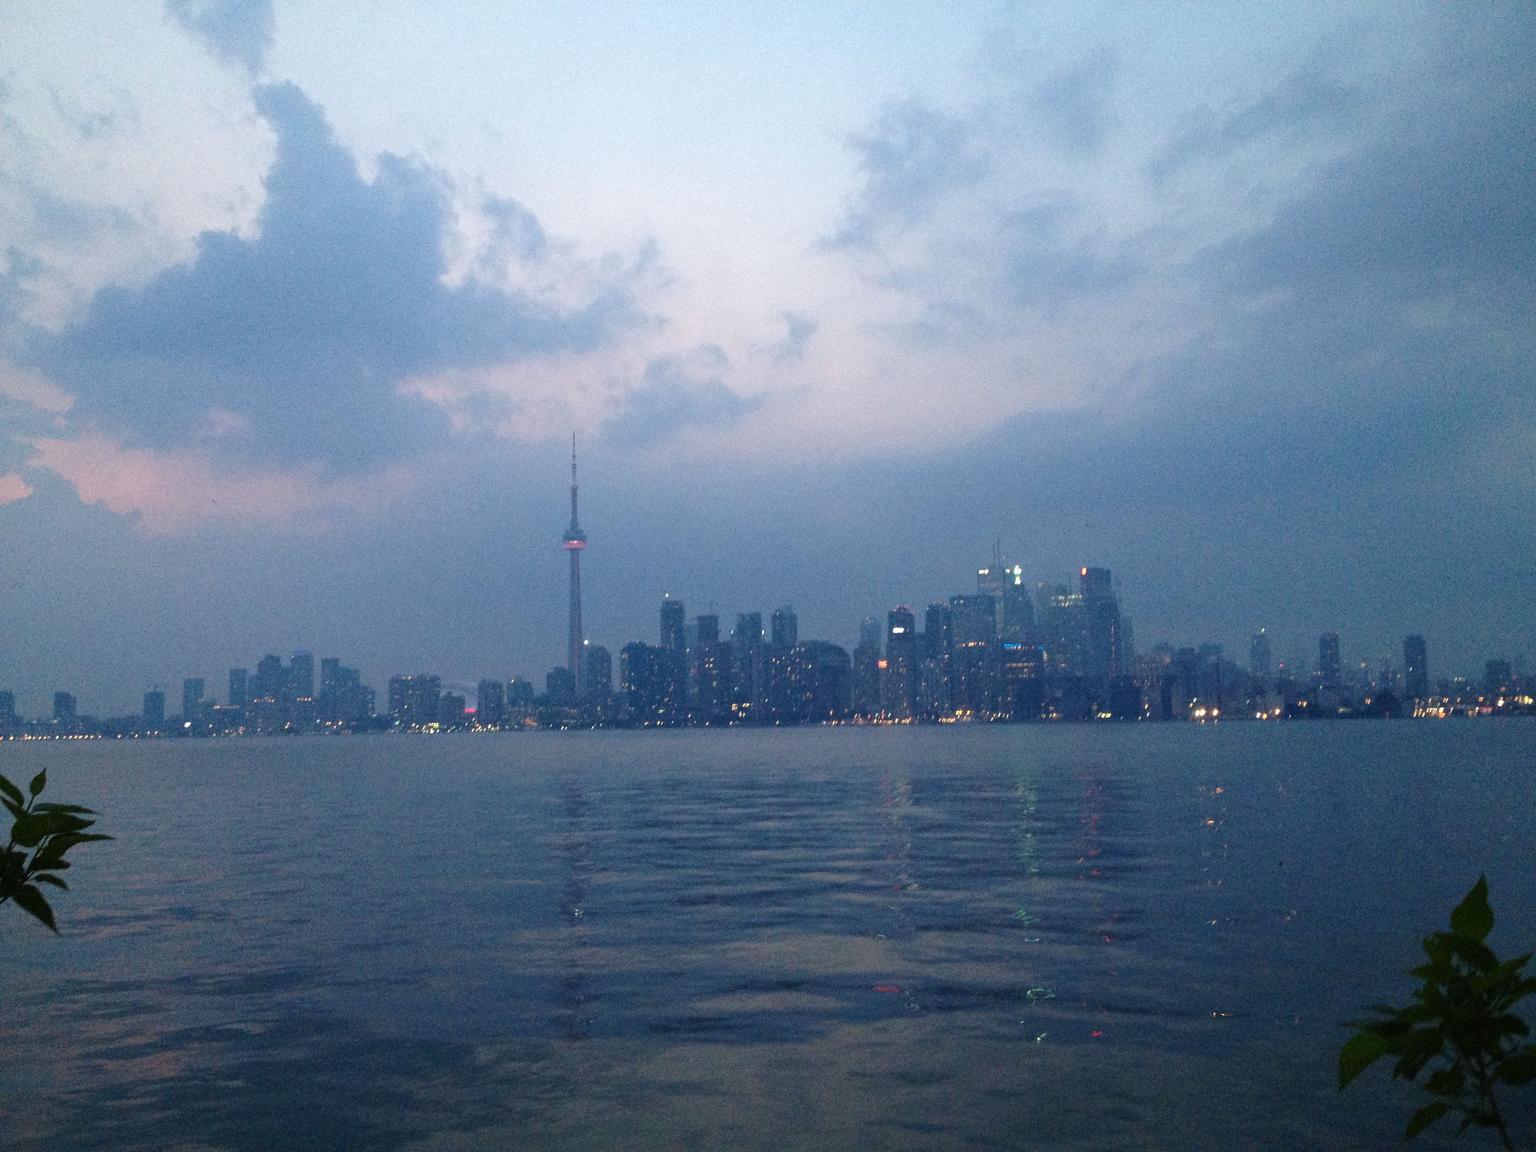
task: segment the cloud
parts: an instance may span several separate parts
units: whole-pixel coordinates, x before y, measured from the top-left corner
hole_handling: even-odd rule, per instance
[[[441,409],[399,387],[408,378],[598,348],[636,320],[629,269],[588,275],[574,304],[469,278],[451,285],[445,281],[444,235],[454,222],[450,188],[442,174],[389,154],[380,155],[374,180],[362,179],[352,156],[336,143],[320,109],[290,83],[256,88],[256,107],[278,136],[255,236],[204,232],[191,262],[165,269],[140,288],[110,286],[96,293],[82,317],[59,333],[34,333],[26,348],[30,363],[75,396],[79,417],[161,449],[186,443],[215,409],[238,418],[242,433],[225,439],[222,451],[251,461],[318,462],[335,471],[362,470],[431,443],[449,429]],[[526,243],[538,223],[501,202],[502,222],[517,219]]]
[[[670,438],[689,425],[718,429],[733,426],[761,405],[761,397],[745,397],[729,387],[724,378],[729,365],[726,355],[716,346],[704,346],[685,356],[655,358],[646,365],[639,386],[624,391],[618,410],[607,422],[604,431],[609,442],[620,447],[646,447]]]
[[[1118,59],[1106,50],[1100,50],[1073,64],[1055,69],[1032,89],[1030,104],[1046,137],[1062,151],[1075,156],[1090,156],[1098,151],[1115,119],[1112,98],[1120,67]]]
[[[187,31],[201,40],[220,58],[240,65],[253,75],[261,73],[273,40],[274,22],[271,0],[166,0],[166,11]]]
[[[1159,183],[1193,166],[1218,160],[1244,149],[1279,137],[1293,143],[1357,126],[1369,103],[1362,88],[1338,77],[1322,61],[1316,60],[1287,74],[1278,84],[1251,101],[1232,104],[1219,112],[1205,105],[1186,116],[1183,127],[1157,151],[1145,167],[1148,177]]]
[[[22,403],[39,412],[60,415],[69,411],[73,406],[73,399],[41,374],[18,367],[0,359],[0,396]]]
[[[0,507],[26,498],[33,494],[33,489],[19,474],[11,473],[0,474]]]
[[[1081,297],[1107,294],[1120,290],[1145,271],[1145,265],[1135,252],[1133,241],[1116,241],[1100,234],[1075,232],[1074,225],[1083,208],[1072,202],[1054,202],[1006,212],[997,222],[997,250],[1001,279],[1014,303],[1048,313],[1056,311],[1062,303]]]
[[[915,100],[887,103],[870,129],[851,135],[848,146],[856,153],[862,186],[836,232],[824,242],[830,248],[858,248],[870,246],[886,236],[899,235],[928,218],[939,203],[952,191],[973,185],[986,176],[991,163],[970,122]]]
[[[73,486],[84,503],[99,505],[114,513],[134,517],[151,535],[176,536],[219,523],[250,527],[318,529],[337,512],[353,513],[386,502],[409,482],[409,474],[401,468],[385,469],[369,476],[327,479],[317,467],[229,469],[192,450],[156,451],[126,447],[97,432],[69,438],[41,437],[34,439],[31,465],[55,473]]]
[[[770,354],[775,364],[784,365],[796,363],[802,359],[808,344],[817,331],[819,326],[816,320],[809,316],[792,311],[784,311],[779,315],[787,330],[784,338],[772,346]]]

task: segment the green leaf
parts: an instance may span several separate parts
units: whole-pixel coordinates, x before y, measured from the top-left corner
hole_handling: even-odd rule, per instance
[[[12,895],[17,905],[35,917],[51,930],[57,932],[53,911],[39,889],[32,885],[23,885]]]
[[[33,880],[39,883],[46,883],[67,891],[68,887],[67,883],[61,878],[47,874],[35,874]]]
[[[1483,940],[1493,928],[1494,918],[1488,902],[1486,877],[1481,875],[1478,881],[1453,911],[1451,915],[1451,928],[1456,934],[1477,941]]]
[[[26,809],[22,802],[12,800],[8,796],[4,797],[0,797],[0,802],[11,814],[15,819],[19,819],[26,814]]]
[[[48,834],[47,817],[29,815],[15,821],[12,832],[12,838],[17,845],[26,848],[33,848]]]
[[[39,812],[57,812],[82,815],[95,815],[94,810],[79,805],[59,804],[44,802],[35,804],[32,811]]]
[[[1358,1033],[1345,1044],[1340,1053],[1338,1067],[1339,1086],[1340,1091],[1367,1068],[1388,1053],[1387,1040],[1378,1033],[1367,1030]]]
[[[1405,1141],[1413,1139],[1426,1128],[1451,1110],[1451,1104],[1443,1101],[1438,1101],[1427,1105],[1415,1111],[1408,1123],[1403,1137]]]
[[[46,769],[37,774],[30,783],[29,788],[30,795],[33,799],[40,794],[44,789],[46,785]]]
[[[0,774],[0,793],[17,804],[22,804],[26,801],[18,787],[2,774]]]

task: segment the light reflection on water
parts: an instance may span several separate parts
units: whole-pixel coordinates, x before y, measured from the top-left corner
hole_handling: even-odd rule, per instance
[[[1345,725],[657,733],[3,747],[0,769],[15,778],[46,764],[58,796],[96,806],[118,840],[80,853],[55,940],[0,908],[0,1129],[6,1149],[995,1148],[1328,1148],[1390,1144],[1412,1099],[1381,1082],[1333,1093],[1339,1022],[1404,986],[1396,974],[1479,871],[1488,871],[1506,949],[1536,938],[1534,725]]]

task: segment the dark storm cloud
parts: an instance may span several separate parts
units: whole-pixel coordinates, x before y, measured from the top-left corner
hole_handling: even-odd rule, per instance
[[[1032,89],[1030,104],[1039,125],[1049,140],[1067,154],[1087,157],[1098,151],[1115,118],[1112,99],[1120,62],[1108,51],[1101,51],[1071,65],[1054,70]]]
[[[897,235],[926,219],[937,204],[956,189],[972,185],[985,177],[991,165],[971,123],[915,101],[887,104],[870,130],[852,135],[848,143],[858,158],[862,187],[838,231],[825,242],[829,248],[858,248],[870,245],[889,233]]]
[[[733,390],[725,380],[729,360],[718,347],[706,346],[685,357],[663,357],[648,362],[639,385],[626,393],[621,407],[605,426],[605,436],[616,447],[642,447],[662,441],[691,424],[724,429],[739,421],[762,404],[759,397],[745,397]]]
[[[1322,61],[1315,61],[1288,74],[1278,85],[1251,102],[1220,110],[1203,107],[1189,115],[1181,131],[1166,143],[1146,166],[1148,177],[1159,182],[1192,166],[1220,159],[1246,147],[1277,138],[1293,142],[1355,127],[1368,106],[1367,96],[1358,86],[1339,79]]]
[[[167,0],[166,9],[186,30],[201,40],[221,59],[240,64],[253,75],[261,71],[273,39],[274,23],[271,0]]]
[[[98,292],[82,319],[57,335],[36,335],[31,360],[78,397],[80,415],[154,446],[181,443],[221,412],[231,451],[280,460],[319,460],[338,468],[366,465],[426,441],[447,426],[438,411],[423,401],[396,394],[399,382],[412,376],[596,347],[634,316],[622,277],[615,277],[584,306],[570,311],[472,279],[454,287],[442,282],[444,233],[452,221],[447,189],[437,173],[392,155],[381,155],[375,180],[362,180],[351,155],[335,142],[320,110],[291,84],[257,88],[256,106],[278,135],[256,237],[206,231],[190,263],[165,270],[141,288],[108,287]]]

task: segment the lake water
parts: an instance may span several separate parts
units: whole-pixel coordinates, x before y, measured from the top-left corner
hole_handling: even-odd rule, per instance
[[[0,745],[0,770],[18,781],[47,766],[50,799],[90,804],[116,841],[78,848],[55,939],[11,906],[0,908],[0,1148],[31,1149],[411,1149],[1320,1149],[1392,1147],[1418,1095],[1375,1069],[1342,1096],[1333,1089],[1342,1024],[1370,1002],[1404,997],[1419,938],[1439,926],[1480,871],[1489,874],[1501,952],[1536,944],[1536,723],[1494,722],[835,729]],[[1529,1094],[1510,1101],[1528,1139],[1535,1121]]]

